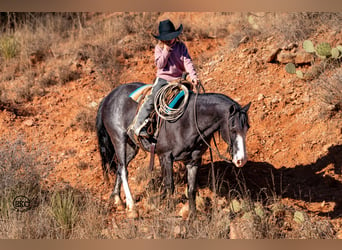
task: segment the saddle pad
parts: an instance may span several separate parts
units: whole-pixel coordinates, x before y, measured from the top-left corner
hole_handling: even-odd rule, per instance
[[[142,97],[143,98],[146,94],[146,93],[152,89],[153,84],[147,84],[138,88],[132,92],[129,96],[131,98],[136,102],[139,103]],[[168,107],[171,108],[175,108],[185,95],[184,91],[182,90],[177,94],[169,104]]]
[[[138,88],[132,92],[132,93],[128,96],[134,100],[134,101],[139,103],[140,99],[144,96],[144,92],[145,93],[151,89],[153,84],[147,84],[145,85],[144,85]]]
[[[179,101],[181,101],[181,100],[184,96],[185,94],[183,90],[179,92],[176,96],[171,102],[168,106],[170,108],[175,108]]]

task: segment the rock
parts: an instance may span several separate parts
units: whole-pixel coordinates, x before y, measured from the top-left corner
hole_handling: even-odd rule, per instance
[[[184,226],[182,227],[178,225],[176,225],[173,232],[174,236],[174,238],[179,238],[186,233],[186,228]]]
[[[266,59],[266,62],[269,63],[275,62],[276,59],[278,54],[281,50],[280,48],[275,48],[277,49],[273,49],[271,52],[270,57],[269,55]]]
[[[258,96],[258,99],[256,100],[260,101],[264,100],[265,96],[264,95],[260,93]]]
[[[249,37],[248,36],[244,36],[239,42],[239,44],[247,43],[249,41]]]
[[[94,108],[96,108],[98,105],[98,103],[94,101],[90,103],[89,106],[89,107]]]
[[[180,211],[179,213],[179,217],[180,215],[184,221],[185,220],[188,218],[189,212],[189,207],[188,203],[184,205],[183,206]]]
[[[294,63],[295,61],[296,54],[288,51],[283,50],[281,51],[277,54],[277,56],[276,60],[281,63],[284,64],[290,63]]]
[[[290,63],[301,64],[308,64],[312,62],[314,58],[313,55],[304,51],[292,52],[294,51],[281,50],[276,56],[276,60],[281,63],[284,64]]]
[[[30,127],[34,125],[34,120],[32,119],[27,119],[29,120],[25,120],[23,123],[23,125]]]
[[[338,239],[342,239],[342,230],[338,231],[336,234],[336,238]]]
[[[296,53],[295,60],[295,64],[307,64],[313,61],[314,59],[314,58],[313,54],[308,53],[304,51],[300,51]]]
[[[282,99],[278,96],[276,96],[273,98],[272,99],[270,103],[271,104],[276,104],[280,102],[281,100]]]
[[[298,44],[294,43],[291,43],[287,45],[282,48],[284,50],[291,50],[298,47]]]

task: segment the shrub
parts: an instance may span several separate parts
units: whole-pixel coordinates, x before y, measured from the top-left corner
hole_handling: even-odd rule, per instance
[[[79,216],[79,213],[77,205],[77,201],[72,191],[67,190],[63,192],[58,191],[52,194],[51,201],[51,212],[54,219],[61,228],[63,233],[63,238],[69,236],[75,226]]]
[[[338,69],[332,74],[328,73],[321,75],[322,76],[315,81],[314,80],[313,84],[316,90],[315,92],[325,106],[325,110],[329,113],[330,117],[342,112],[342,69]]]
[[[76,121],[79,125],[82,130],[86,132],[89,131],[96,131],[95,124],[95,118],[96,112],[94,109],[90,108],[82,108],[78,113],[75,119]]]
[[[12,59],[13,58],[17,56],[20,50],[20,48],[19,44],[13,36],[10,36],[6,35],[0,38],[0,53],[2,57],[6,60]]]

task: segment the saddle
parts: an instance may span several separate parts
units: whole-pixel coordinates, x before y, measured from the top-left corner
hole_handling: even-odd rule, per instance
[[[139,145],[146,151],[150,151],[150,169],[152,172],[154,165],[154,159],[155,149],[159,132],[161,125],[164,120],[157,113],[155,108],[149,116],[147,124],[147,132],[150,138],[145,138],[137,137],[134,132],[132,128],[136,121],[137,116],[136,115],[128,129],[128,135],[132,141]],[[166,100],[163,100],[164,103],[167,103],[167,107],[166,112],[177,107],[183,100],[185,96],[184,90],[181,88],[172,88],[172,91],[166,95]],[[145,98],[149,95],[152,90],[153,84],[147,84],[137,88],[128,96],[138,103],[136,114],[137,114]],[[183,85],[189,90],[192,90],[192,84],[185,80],[186,74],[183,78],[175,83]],[[167,86],[173,83],[169,83],[165,86]]]

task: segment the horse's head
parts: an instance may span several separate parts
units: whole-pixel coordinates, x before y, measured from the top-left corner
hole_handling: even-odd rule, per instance
[[[244,166],[247,161],[246,142],[246,135],[249,128],[248,116],[247,112],[250,107],[251,103],[248,103],[245,107],[241,108],[234,104],[229,108],[228,125],[227,127],[227,122],[223,129],[222,134],[223,138],[229,145],[229,150],[232,158],[232,162],[234,163],[236,167],[240,167]]]

